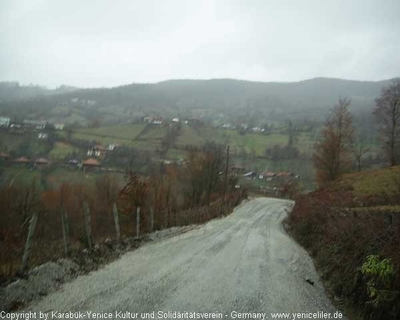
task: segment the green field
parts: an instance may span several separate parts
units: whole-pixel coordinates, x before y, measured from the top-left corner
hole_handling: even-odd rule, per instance
[[[205,127],[197,128],[191,126],[183,125],[175,142],[177,149],[185,149],[186,146],[202,146],[206,141],[222,144],[229,144],[233,155],[241,155],[246,154],[258,157],[265,156],[265,150],[276,145],[285,145],[288,141],[288,135],[281,133],[274,133],[269,135],[252,133],[241,134],[236,130],[228,130],[220,128]],[[73,138],[82,140],[93,141],[104,145],[115,143],[126,146],[148,151],[154,151],[160,148],[161,142],[168,132],[168,126],[163,126],[140,124],[134,124],[132,125],[109,126],[105,127],[80,129],[73,132]],[[302,133],[295,136],[295,144],[301,152],[311,154],[314,142],[308,134]],[[175,157],[174,153],[170,153]]]
[[[295,136],[295,145],[299,150],[301,152],[309,155],[313,153],[315,142],[316,141],[311,138],[310,138],[309,134],[305,133],[302,133]]]
[[[96,141],[96,142],[104,145],[111,144],[118,144],[128,146],[132,146],[133,142],[143,130],[146,125],[144,124],[134,124],[130,125],[120,125],[110,126],[95,128],[88,128],[75,130],[72,135],[74,139],[90,141]]]
[[[138,141],[133,141],[129,146],[136,149],[144,151],[154,151],[160,148],[160,141],[154,140],[140,140]]]
[[[154,125],[149,125],[146,129],[144,133],[141,135],[140,136],[140,140],[162,140],[165,136],[167,132],[168,128],[164,126]]]
[[[9,152],[10,150],[14,150],[24,141],[24,137],[18,136],[13,135],[2,132],[0,134],[0,152]]]
[[[4,170],[2,177],[2,180],[7,182],[9,184],[13,184],[30,185],[34,181],[41,189],[41,173],[36,170],[30,170],[25,166],[16,166],[18,165],[10,167],[3,167],[2,170]]]
[[[55,142],[53,149],[50,151],[49,156],[50,159],[57,160],[63,159],[67,156],[75,152],[77,152],[80,150],[79,149],[69,144],[62,142]]]
[[[199,135],[201,135],[205,141],[212,141],[223,144],[229,144],[233,155],[234,154],[239,155],[245,153],[257,156],[264,156],[266,148],[276,145],[285,145],[288,140],[288,136],[284,134],[272,134],[268,135],[249,133],[242,135],[237,130],[229,130],[218,128],[204,128],[199,131]]]
[[[383,193],[389,194],[393,194],[397,193],[400,186],[400,166],[397,166],[388,168],[347,174],[342,177],[335,185],[342,189],[346,189],[349,186],[353,186],[355,195],[360,196],[376,195],[380,195]]]
[[[203,145],[205,141],[204,138],[197,133],[196,130],[189,126],[183,126],[181,129],[180,134],[177,139],[176,144],[178,146],[182,148],[183,148],[187,145],[190,145],[199,146]]]
[[[80,129],[75,131],[77,132],[94,136],[107,137],[112,138],[116,138],[126,140],[134,140],[141,132],[145,128],[146,124],[134,124],[130,125],[120,125],[110,126],[95,128]]]
[[[81,184],[90,186],[94,186],[95,181],[102,175],[107,174],[116,177],[117,180],[122,186],[125,182],[123,174],[119,173],[113,173],[95,172],[85,173],[81,170],[74,168],[54,168],[48,167],[45,169],[39,170],[41,169],[31,170],[25,166],[8,166],[6,167],[1,167],[0,169],[3,170],[2,180],[8,184],[23,185],[28,186],[34,181],[40,191],[41,191],[47,188],[58,188],[62,183],[77,184]]]

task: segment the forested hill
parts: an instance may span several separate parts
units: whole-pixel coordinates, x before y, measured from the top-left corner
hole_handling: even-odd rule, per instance
[[[31,99],[39,96],[54,95],[66,93],[77,90],[77,88],[63,85],[55,89],[48,89],[45,87],[37,85],[21,85],[17,82],[0,82],[0,103],[9,101],[18,100],[22,100]]]
[[[379,96],[382,88],[391,81],[365,82],[326,78],[317,78],[298,82],[256,82],[228,79],[196,80],[172,80],[151,84],[133,84],[110,88],[78,89],[67,87],[62,87],[56,90],[47,90],[41,87],[37,87],[37,94],[32,93],[33,87],[19,87],[13,91],[12,99],[10,99],[10,84],[6,89],[4,83],[0,85],[0,112],[11,112],[25,108],[31,112],[37,107],[41,111],[35,111],[34,116],[45,117],[49,114],[56,117],[65,116],[65,110],[59,112],[60,106],[81,109],[86,106],[78,101],[94,101],[96,105],[90,104],[85,107],[92,112],[81,113],[76,119],[86,118],[90,115],[103,117],[106,121],[126,120],[147,114],[157,114],[163,116],[200,117],[211,120],[217,116],[233,120],[252,117],[256,119],[260,117],[267,117],[274,120],[281,120],[288,117],[295,118],[320,118],[326,115],[326,111],[340,98],[350,98],[352,102],[352,108],[355,113],[362,110],[370,112],[375,98]]]

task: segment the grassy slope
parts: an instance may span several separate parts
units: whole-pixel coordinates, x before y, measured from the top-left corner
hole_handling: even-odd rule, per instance
[[[396,277],[393,281],[393,290],[400,290],[400,254],[397,246],[400,241],[400,221],[399,217],[400,197],[400,166],[395,167],[347,174],[327,188],[321,189],[297,199],[294,209],[288,220],[289,231],[310,253],[314,257],[317,268],[332,294],[345,301],[349,319],[359,319],[368,318],[373,311],[376,315],[370,319],[389,319],[386,312],[395,309],[395,304],[382,305],[378,310],[372,308],[367,302],[371,300],[366,293],[366,279],[361,276],[360,269],[368,255],[378,255],[392,261],[396,269]],[[400,305],[400,301],[397,301],[397,309]]]
[[[45,189],[44,182],[47,184],[46,188],[56,188],[63,183],[78,184],[93,186],[96,179],[105,173],[99,172],[93,172],[85,173],[80,170],[64,168],[56,168],[46,173],[42,170],[31,170],[24,166],[8,166],[4,168],[5,170],[2,179],[8,183],[12,183],[18,185],[30,185],[34,180],[40,191]],[[119,182],[123,182],[123,174],[117,173],[106,173],[109,175],[115,176]]]
[[[133,142],[142,131],[145,127],[145,124],[135,124],[131,125],[122,125],[110,126],[95,128],[89,128],[76,130],[73,134],[73,138],[77,139],[91,141],[95,141],[102,144],[110,144],[115,143],[123,145],[132,146]]]
[[[232,154],[239,154],[244,152],[256,156],[265,156],[265,149],[278,145],[285,145],[288,140],[287,134],[278,133],[267,135],[249,133],[242,135],[236,130],[228,130],[220,128],[215,128],[207,127],[197,128],[183,125],[176,141],[177,148],[181,149],[188,145],[201,146],[207,141],[212,141],[222,144],[229,144],[231,147]],[[146,124],[136,124],[132,125],[112,126],[105,127],[80,129],[73,132],[73,138],[91,141],[96,141],[102,144],[116,143],[145,150],[153,150],[159,147],[162,139],[165,137],[168,129],[166,126],[149,126],[144,130]],[[314,143],[307,134],[299,134],[296,138],[295,144],[301,152],[309,153]]]
[[[200,146],[204,144],[205,143],[205,139],[193,128],[189,126],[182,126],[180,133],[180,134],[177,139],[176,144],[179,147],[184,147],[187,145],[191,145]]]
[[[78,152],[79,149],[69,144],[62,142],[55,142],[54,146],[50,152],[49,154],[49,158],[55,160],[64,159],[64,157],[75,152]]]
[[[242,135],[236,130],[229,130],[218,128],[205,128],[200,130],[199,130],[198,134],[206,141],[213,141],[219,143],[225,144],[229,144],[233,153],[240,154],[240,152],[244,151],[249,154],[253,154],[257,156],[261,156],[265,155],[266,148],[271,147],[275,145],[283,145],[287,143],[287,135],[283,134],[276,134],[266,135],[249,133]]]
[[[383,192],[391,195],[399,191],[397,188],[397,184],[400,183],[400,166],[395,166],[395,167],[361,172],[357,173],[353,173],[345,175],[337,182],[335,188],[345,188],[350,185],[354,190],[353,192],[355,196],[361,197],[364,196],[372,196],[376,195],[378,196]]]

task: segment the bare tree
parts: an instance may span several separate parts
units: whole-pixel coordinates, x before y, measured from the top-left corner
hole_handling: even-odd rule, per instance
[[[193,151],[189,153],[188,161],[188,165],[187,167],[192,191],[191,198],[192,204],[198,204],[200,201],[203,195],[205,195],[206,203],[209,204],[211,194],[215,189],[219,182],[222,181],[225,162],[225,147],[212,142],[210,143],[206,143],[200,152]]]
[[[224,171],[225,157],[225,147],[222,145],[218,145],[213,143],[209,143],[204,146],[205,161],[204,162],[203,173],[206,185],[206,200],[208,205],[210,202],[210,197],[211,193],[215,188],[220,180],[221,180],[222,176],[221,176]]]
[[[370,151],[370,148],[368,147],[362,142],[358,140],[358,141],[353,138],[351,140],[351,150],[354,157],[355,163],[356,163],[357,171],[361,171],[362,167],[362,159],[364,155]]]
[[[322,184],[336,180],[341,174],[350,168],[351,162],[350,156],[351,152],[350,144],[352,140],[353,132],[352,117],[349,110],[350,100],[344,99],[339,99],[338,104],[332,109],[331,114],[328,118],[322,131],[320,139],[315,143],[313,158],[314,165],[317,171],[317,179],[320,184]]]
[[[374,114],[379,124],[380,133],[382,141],[382,147],[391,166],[399,164],[400,160],[400,87],[400,79],[396,79],[387,87],[383,88],[382,92],[380,97],[376,99],[376,103],[374,111]]]
[[[112,211],[113,204],[115,203],[118,193],[118,184],[117,180],[114,176],[108,175],[103,175],[95,181],[95,188],[97,199],[97,203],[100,211],[105,215]]]

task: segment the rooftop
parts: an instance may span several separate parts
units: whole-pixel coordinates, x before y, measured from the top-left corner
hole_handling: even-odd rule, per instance
[[[99,163],[96,159],[90,158],[86,160],[82,163],[82,165],[91,166],[101,166],[100,161]]]

